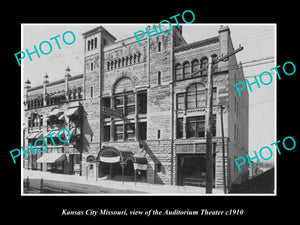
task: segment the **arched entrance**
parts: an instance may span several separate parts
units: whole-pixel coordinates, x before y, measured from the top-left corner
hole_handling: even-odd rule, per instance
[[[89,177],[94,177],[95,172],[96,174],[95,161],[95,157],[93,155],[89,155],[86,159],[86,175],[87,179]]]
[[[136,174],[137,170],[142,170],[147,167],[147,162],[146,158],[142,157],[137,157],[130,151],[120,151],[113,147],[104,147],[99,153],[96,160],[99,161],[99,165],[98,169],[99,169],[98,177],[103,178],[122,181],[136,181]],[[143,166],[140,166],[142,162]]]
[[[100,161],[99,166],[99,177],[102,178],[106,178],[115,180],[119,180],[134,181],[134,169],[133,164],[134,163],[129,160],[125,160],[128,158],[132,155],[133,155],[131,151],[120,151],[113,147],[104,147],[99,153],[96,159]]]

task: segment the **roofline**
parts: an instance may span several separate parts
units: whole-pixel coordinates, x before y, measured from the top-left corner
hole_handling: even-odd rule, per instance
[[[105,34],[109,36],[109,37],[115,41],[116,40],[118,39],[115,37],[102,26],[97,26],[99,27],[96,27],[92,29],[82,33],[82,35],[85,39],[85,37],[88,33],[99,32],[104,31]]]
[[[63,79],[61,79],[51,82],[47,84],[47,87],[62,83],[66,82],[65,81],[64,77]],[[83,78],[83,74],[77,74],[79,75],[72,76],[69,78],[69,82],[70,81]],[[29,92],[43,88],[43,85],[38,85],[40,86],[36,86],[28,89],[28,93]]]
[[[181,51],[188,50],[193,48],[207,45],[215,43],[218,43],[220,39],[219,40],[219,36],[215,36],[215,37],[210,38],[194,42],[189,44],[183,45],[178,46],[174,48],[174,51],[175,53]]]

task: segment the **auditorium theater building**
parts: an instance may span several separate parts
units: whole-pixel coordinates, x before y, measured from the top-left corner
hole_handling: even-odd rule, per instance
[[[134,181],[161,184],[205,186],[206,162],[206,150],[205,121],[207,97],[207,68],[209,56],[214,60],[234,50],[228,26],[216,27],[216,36],[188,44],[182,34],[182,27],[173,26],[170,33],[157,36],[154,31],[151,37],[140,40],[139,46],[134,36],[119,41],[102,26],[83,32],[84,48],[84,66],[82,74],[72,74],[72,64],[63,71],[60,80],[49,82],[50,74],[45,74],[41,85],[32,87],[29,80],[25,81],[24,100],[25,109],[24,116],[24,145],[27,149],[29,143],[33,145],[36,140],[65,127],[71,132],[71,140],[62,144],[54,134],[55,146],[50,138],[46,138],[48,146],[47,150],[34,155],[28,151],[28,158],[23,158],[23,167],[27,169],[82,176],[88,179],[110,179],[122,182]],[[228,60],[214,65],[213,72],[213,123],[212,127],[213,171],[213,185],[217,188],[222,188],[225,180],[228,188],[234,183],[239,183],[248,177],[248,166],[243,166],[240,173],[233,160],[248,153],[248,95],[246,91],[239,98],[233,84],[245,80],[241,64],[237,62],[235,54]],[[223,109],[224,145],[225,154],[222,153],[221,105]],[[41,140],[37,146],[41,149],[46,148]],[[200,27],[195,26],[195,29],[204,29]]]

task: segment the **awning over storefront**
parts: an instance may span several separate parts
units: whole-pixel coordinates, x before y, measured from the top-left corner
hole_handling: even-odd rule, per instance
[[[97,159],[98,160],[102,162],[109,163],[115,163],[119,162],[125,164],[126,164],[128,160],[131,160],[133,162],[135,170],[137,169],[142,170],[146,170],[147,168],[147,161],[146,157],[142,156],[135,155],[130,151],[122,151],[115,149],[117,148],[109,147],[104,147],[99,153]]]
[[[31,132],[33,133],[29,133],[26,137],[27,139],[31,139],[38,138],[42,136],[43,132]]]
[[[131,157],[126,160],[131,160],[133,161],[134,169],[135,170],[147,170],[147,161],[146,157],[134,155],[131,155],[133,156],[129,156]]]
[[[132,155],[132,152],[130,151],[120,151],[113,147],[104,147],[99,153],[97,157],[97,161],[98,160],[102,162],[111,163],[122,162],[128,157]]]
[[[48,117],[53,116],[57,116],[62,112],[58,109],[55,109],[53,110],[47,115]]]
[[[45,131],[43,135],[45,136],[43,137],[45,137],[50,134],[52,133],[56,133],[55,134],[51,136],[53,137],[57,137],[58,133],[59,130],[51,130],[49,131]],[[48,138],[49,138],[49,137],[48,136]]]
[[[53,163],[60,162],[66,160],[66,156],[65,153],[44,153],[37,161],[37,163]]]
[[[75,108],[70,108],[66,111],[64,113],[65,116],[76,115],[78,115],[78,109],[80,108],[77,107],[73,107]]]
[[[120,162],[120,156],[112,157],[106,157],[100,156],[100,159],[98,159],[102,162],[111,163],[115,163]]]

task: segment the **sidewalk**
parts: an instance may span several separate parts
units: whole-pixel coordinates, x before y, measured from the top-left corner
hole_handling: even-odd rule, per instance
[[[29,178],[29,180],[40,180],[42,177],[45,182],[51,182],[51,186],[54,185],[59,188],[62,188],[68,190],[72,190],[76,192],[87,194],[114,194],[112,195],[118,194],[125,195],[123,194],[138,195],[148,195],[150,194],[173,195],[177,194],[182,195],[186,194],[191,195],[199,195],[197,194],[205,195],[205,188],[203,187],[182,186],[153,184],[143,183],[137,182],[137,183],[125,181],[123,185],[121,181],[105,180],[98,179],[98,181],[95,181],[94,178],[89,177],[89,180],[86,180],[86,177],[74,175],[58,174],[47,172],[27,170],[23,169],[23,179]],[[213,194],[223,194],[223,190],[219,189],[213,189]]]

